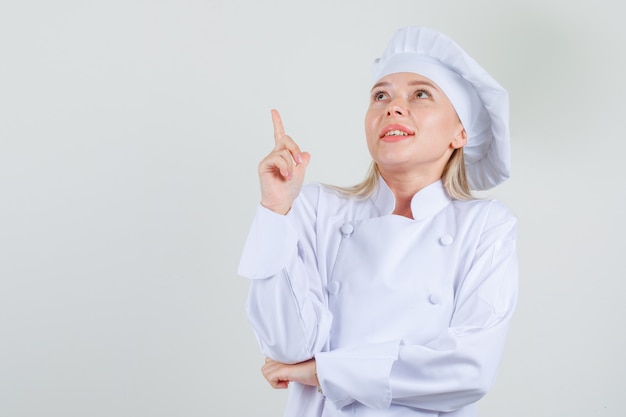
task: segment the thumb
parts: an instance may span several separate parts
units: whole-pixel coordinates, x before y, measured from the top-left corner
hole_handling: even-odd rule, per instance
[[[294,169],[294,176],[299,177],[297,178],[303,179],[311,159],[311,155],[307,152],[302,152],[299,159],[300,161]]]
[[[311,159],[311,157],[310,153],[306,152],[302,152],[300,155],[301,157],[301,161],[299,165],[303,165],[303,166],[305,169],[308,165]]]

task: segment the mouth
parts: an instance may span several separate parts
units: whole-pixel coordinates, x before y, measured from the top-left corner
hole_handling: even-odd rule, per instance
[[[393,142],[398,141],[410,136],[414,136],[414,132],[400,125],[389,125],[383,129],[380,135],[380,139],[384,141]]]
[[[407,136],[410,135],[406,132],[399,130],[393,130],[384,134],[383,137],[398,136]]]

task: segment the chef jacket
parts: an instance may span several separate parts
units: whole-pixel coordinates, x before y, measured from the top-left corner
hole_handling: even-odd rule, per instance
[[[262,350],[270,358],[283,363],[297,363],[314,357],[322,393],[314,387],[290,382],[285,417],[351,416],[371,417],[427,416],[468,417],[476,415],[475,402],[483,396],[493,383],[517,297],[516,219],[500,202],[483,199],[464,201],[450,199],[439,180],[416,193],[411,202],[413,219],[392,214],[395,206],[395,196],[380,176],[377,189],[369,199],[347,196],[322,185],[305,185],[287,215],[278,214],[258,205],[237,272],[251,281],[246,313]]]

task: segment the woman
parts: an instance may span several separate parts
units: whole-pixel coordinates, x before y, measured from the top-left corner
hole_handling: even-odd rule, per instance
[[[399,29],[374,67],[374,83],[365,122],[367,144],[374,163],[365,182],[349,189],[302,184],[310,156],[285,134],[279,114],[272,110],[276,148],[258,165],[262,197],[239,266],[239,274],[252,280],[248,303],[248,316],[267,361],[261,371],[273,388],[290,388],[286,416],[475,416],[475,404],[493,383],[517,295],[516,222],[508,210],[496,201],[472,199],[470,189],[489,189],[509,177],[508,94],[452,40],[437,32],[417,26]]]

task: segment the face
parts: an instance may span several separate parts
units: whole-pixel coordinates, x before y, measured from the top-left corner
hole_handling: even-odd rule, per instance
[[[440,178],[444,168],[454,149],[464,146],[466,142],[465,131],[450,101],[440,88],[428,78],[412,73],[394,73],[381,78],[372,89],[369,108],[366,114],[365,125],[367,142],[370,153],[383,175],[395,173],[402,174],[432,175],[434,180]]]

